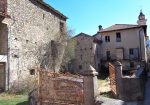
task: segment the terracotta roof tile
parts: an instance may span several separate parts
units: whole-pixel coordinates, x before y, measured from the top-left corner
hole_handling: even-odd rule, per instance
[[[76,37],[82,36],[89,37],[93,37],[89,35],[82,32],[77,35],[73,37],[75,38]]]
[[[57,10],[53,8],[53,7],[46,3],[42,0],[29,0],[31,1],[35,1],[44,6],[50,10],[51,10],[57,14],[65,19],[68,19],[68,17],[67,17]]]
[[[142,27],[140,25],[126,24],[116,24],[114,25],[113,25],[107,28],[101,30],[100,32],[104,32],[117,30],[128,29]]]

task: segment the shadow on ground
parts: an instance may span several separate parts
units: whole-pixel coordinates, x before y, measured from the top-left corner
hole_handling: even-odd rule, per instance
[[[114,98],[115,100],[115,98],[112,92],[110,91],[106,92],[101,92],[100,95],[104,96],[102,97]]]
[[[28,105],[28,101],[23,101],[25,102],[18,103],[15,105]]]

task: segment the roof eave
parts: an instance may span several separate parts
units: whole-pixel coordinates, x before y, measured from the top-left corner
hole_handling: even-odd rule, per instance
[[[135,27],[128,28],[120,29],[108,30],[104,31],[106,30],[103,30],[99,31],[100,33],[109,32],[122,30],[132,29],[136,28],[140,28],[142,26],[137,26]]]
[[[73,37],[74,38],[81,36],[83,36],[83,35],[87,37],[93,37],[89,35],[82,32]]]
[[[53,7],[41,0],[37,0],[37,2],[50,9],[54,12],[59,15],[66,20],[67,19],[69,18],[67,17],[57,10],[53,8]]]

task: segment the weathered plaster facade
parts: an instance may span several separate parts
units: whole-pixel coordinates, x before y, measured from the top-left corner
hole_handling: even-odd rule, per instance
[[[97,51],[100,53],[98,55],[99,59],[95,62],[99,62],[102,65],[108,66],[107,65],[108,62],[112,62],[118,60],[122,62],[123,66],[123,70],[136,69],[137,69],[138,66],[143,66],[141,62],[147,62],[147,52],[146,54],[147,47],[146,49],[147,31],[146,33],[147,28],[145,16],[143,13],[140,13],[139,17],[138,17],[140,22],[137,23],[139,23],[138,25],[126,24],[116,24],[109,27],[105,29],[100,29],[96,36],[97,37],[99,36],[100,37],[96,39],[100,40],[103,43],[99,44],[99,49],[101,50]],[[142,20],[139,19],[141,19],[140,17],[142,16]],[[100,67],[96,67],[99,68],[100,71]]]
[[[6,86],[5,88],[7,89],[12,86],[14,82],[18,83],[25,79],[29,77],[33,77],[34,76],[30,75],[30,70],[40,67],[41,67],[52,70],[58,72],[60,67],[62,57],[63,49],[63,44],[65,43],[60,43],[65,35],[66,29],[66,21],[67,17],[66,17],[62,14],[42,1],[40,0],[7,0],[7,14],[11,17],[9,18],[5,18],[2,22],[2,23],[7,24],[8,32],[9,33],[4,35],[8,36],[8,40],[7,38],[8,44],[7,48],[8,52],[5,56],[7,56],[6,82]],[[59,43],[59,45],[56,50],[57,50],[57,54],[55,59],[55,63],[54,60],[52,56],[52,49],[54,42]]]
[[[116,56],[121,53],[117,53],[117,48],[120,49],[118,48],[123,48],[124,50],[123,58],[126,59],[130,59],[129,53],[129,49],[132,48],[138,48],[140,51],[140,47],[141,45],[141,49],[142,53],[138,56],[142,56],[140,57],[144,60],[148,59],[146,57],[146,52],[145,37],[144,37],[145,35],[143,30],[142,27],[138,27],[140,28],[136,28],[124,30],[119,30],[108,32],[102,32],[101,35],[102,35],[103,45],[101,47],[102,52],[101,55],[103,58],[103,59],[107,59],[106,51],[111,51],[111,54],[110,52],[111,59],[120,59],[120,58]],[[121,42],[116,42],[116,33],[119,32],[121,33]],[[110,37],[110,42],[105,42],[105,36],[106,36],[109,35]],[[139,36],[139,31],[141,28],[142,30]],[[141,44],[140,46],[139,39],[141,39]],[[134,40],[134,44],[133,42]]]

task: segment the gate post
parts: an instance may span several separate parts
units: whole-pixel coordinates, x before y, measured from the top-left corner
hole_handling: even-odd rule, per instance
[[[97,95],[98,97],[98,91],[97,76],[98,74],[94,68],[90,65],[89,66],[87,69],[88,70],[85,70],[83,74],[84,76],[84,101],[85,105],[95,105],[95,99]]]
[[[116,78],[117,84],[116,82],[117,90],[117,94],[119,99],[122,99],[123,91],[122,77],[122,65],[118,60],[116,63]]]

